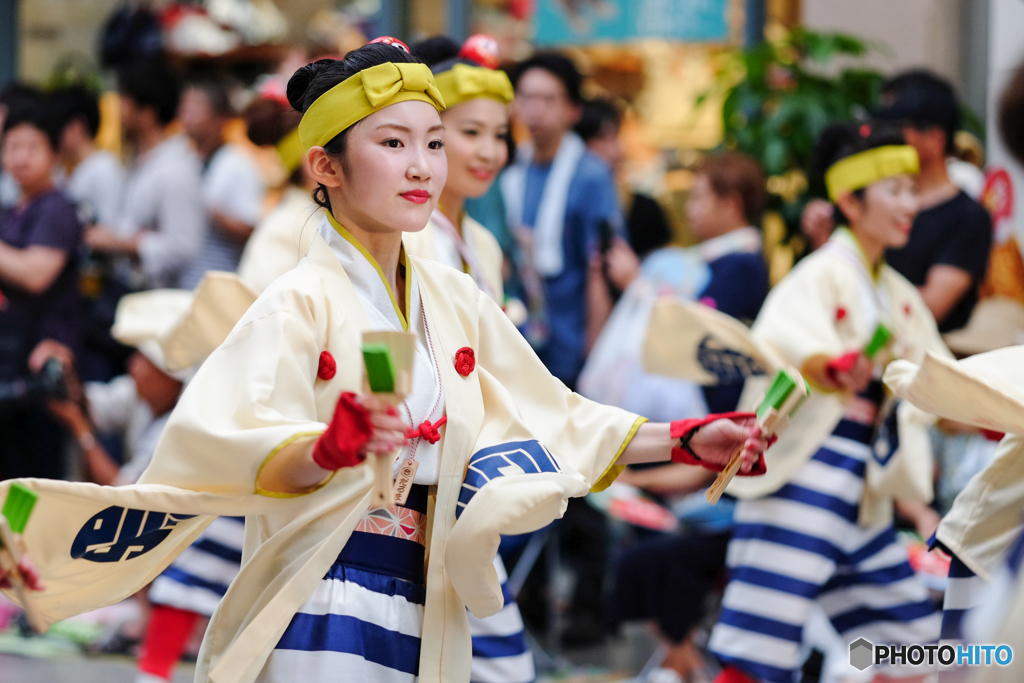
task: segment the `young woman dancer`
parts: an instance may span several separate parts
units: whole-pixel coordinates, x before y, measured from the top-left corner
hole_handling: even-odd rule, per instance
[[[403,243],[410,254],[440,262],[470,274],[481,290],[503,306],[503,252],[493,235],[464,211],[465,200],[485,195],[508,161],[510,126],[508,106],[513,96],[513,89],[506,73],[493,67],[497,64],[496,41],[492,37],[480,34],[470,37],[462,47],[442,35],[413,46],[413,53],[430,66],[447,107],[440,115],[445,127],[445,151],[449,167],[448,177],[428,224],[422,231],[405,234]]]
[[[884,251],[905,244],[916,209],[913,175],[917,172],[917,156],[896,132],[838,124],[824,131],[818,150],[830,197],[847,227],[837,231],[827,244],[800,263],[769,295],[755,323],[752,333],[802,372],[812,386],[811,398],[798,412],[769,457],[769,474],[757,482],[737,480],[729,491],[740,497],[727,559],[730,575],[721,615],[711,637],[710,648],[727,666],[718,681],[789,683],[800,666],[799,652],[804,626],[817,603],[847,643],[861,636],[875,643],[932,643],[939,638],[939,618],[923,584],[918,582],[896,537],[892,519],[894,491],[930,496],[930,453],[921,427],[908,431],[911,406],[900,406],[900,450],[882,435],[898,416],[882,409],[883,389],[877,378],[885,358],[921,359],[926,350],[946,354],[932,317],[913,286],[884,263]],[[893,332],[894,340],[873,362],[862,353],[880,322]],[[916,675],[919,669],[887,671],[888,676]]]
[[[719,467],[741,449],[744,473],[762,473],[766,440],[750,417],[651,424],[633,414],[589,402],[566,389],[547,371],[498,306],[462,272],[406,255],[401,236],[425,226],[447,176],[441,96],[429,70],[396,45],[370,44],[338,60],[323,60],[299,69],[288,84],[289,101],[304,113],[299,132],[326,214],[303,262],[267,288],[185,390],[141,486],[104,490],[63,482],[25,481],[41,494],[24,538],[48,587],[36,600],[49,621],[136,588],[209,522],[207,514],[247,514],[243,567],[214,615],[198,659],[196,680],[235,681],[467,681],[470,677],[470,638],[465,606],[486,617],[503,605],[493,557],[502,533],[522,533],[547,524],[564,510],[566,499],[606,485],[628,462],[675,460]],[[360,390],[363,374],[360,333],[367,330],[410,330],[417,336],[411,393],[396,411]],[[369,509],[372,469],[361,465],[369,455],[398,449],[417,465],[408,499],[391,507]],[[100,499],[93,511],[116,499],[134,512],[142,503],[170,512],[131,529],[103,522],[124,508],[105,508],[84,523],[72,542],[55,517],[72,497]],[[77,507],[64,515],[73,525],[84,513]],[[66,543],[72,552],[48,550]]]

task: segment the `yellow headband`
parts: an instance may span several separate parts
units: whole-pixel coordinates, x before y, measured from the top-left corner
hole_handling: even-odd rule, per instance
[[[299,138],[305,151],[315,146],[323,146],[343,131],[364,118],[390,105],[409,100],[417,100],[432,104],[439,112],[445,108],[444,100],[428,67],[419,63],[394,63],[388,62],[361,71],[335,86],[316,99],[306,111],[298,127]]]
[[[278,142],[276,149],[287,175],[291,175],[302,163],[305,151],[302,147],[299,137],[298,129],[294,129]]]
[[[482,97],[489,97],[507,105],[513,98],[513,87],[505,72],[477,66],[472,66],[460,63],[454,65],[451,69],[436,75],[437,86],[443,97],[447,107],[451,107],[471,99]]]
[[[867,150],[842,159],[831,166],[826,173],[825,180],[830,200],[834,202],[845,192],[861,189],[879,180],[901,174],[913,175],[919,173],[919,160],[915,149],[907,145],[890,145]]]

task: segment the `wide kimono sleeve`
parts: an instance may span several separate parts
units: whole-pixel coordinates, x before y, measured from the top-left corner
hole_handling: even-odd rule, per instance
[[[615,464],[640,427],[647,419],[621,409],[596,403],[570,390],[546,368],[521,334],[497,305],[484,294],[478,297],[479,319],[479,372],[484,401],[488,414],[481,440],[486,442],[488,431],[492,432],[494,442],[499,440],[498,432],[507,429],[507,421],[517,421],[539,442],[582,475],[592,491],[601,491],[611,484],[625,466]],[[506,420],[494,418],[507,413]]]
[[[829,261],[816,253],[800,264],[770,292],[752,328],[752,332],[757,339],[772,346],[785,361],[800,369],[809,358],[818,355],[835,356],[850,350],[844,347],[836,327],[837,318],[855,312],[846,310],[841,304],[834,272],[828,270]]]
[[[150,467],[144,473],[139,483],[156,483],[194,490],[228,494],[268,493],[256,489],[257,476],[262,465],[282,448],[300,438],[320,434],[327,428],[318,418],[317,398],[314,392],[319,356],[325,345],[327,313],[319,279],[308,263],[275,282],[253,305],[219,348],[210,355],[184,392],[169,421]]]

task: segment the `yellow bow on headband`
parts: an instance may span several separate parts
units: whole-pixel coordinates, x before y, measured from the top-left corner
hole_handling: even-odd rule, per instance
[[[513,100],[513,86],[504,71],[463,64],[455,64],[451,69],[436,76],[437,85],[448,107],[479,97],[488,97],[507,104]]]
[[[364,118],[390,105],[409,100],[423,101],[432,104],[439,112],[445,108],[445,102],[428,67],[419,63],[394,63],[388,62],[361,71],[335,86],[317,98],[304,114],[298,129],[303,148],[307,151],[312,147],[325,145],[340,133]]]
[[[916,150],[908,145],[888,145],[867,150],[842,159],[831,166],[826,172],[825,179],[830,200],[834,202],[845,192],[863,188],[879,180],[901,174],[914,175],[919,172],[919,160]]]

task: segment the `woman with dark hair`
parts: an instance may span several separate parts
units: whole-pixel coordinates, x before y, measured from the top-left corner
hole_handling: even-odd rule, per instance
[[[479,34],[470,37],[462,47],[442,35],[413,46],[412,51],[429,65],[447,106],[440,117],[445,127],[445,152],[448,162],[449,173],[436,208],[424,230],[404,235],[404,243],[410,254],[437,261],[468,273],[482,290],[500,305],[504,305],[502,251],[494,236],[464,211],[466,199],[481,197],[486,193],[508,161],[510,129],[508,106],[513,97],[512,85],[505,73],[497,69],[497,45],[494,38]]]
[[[730,579],[709,647],[727,665],[719,682],[765,681],[789,683],[800,666],[800,643],[815,606],[820,607],[847,644],[861,637],[875,643],[935,643],[939,636],[939,616],[924,584],[917,580],[896,537],[892,511],[898,497],[918,501],[931,499],[931,456],[925,427],[930,419],[909,405],[887,402],[879,377],[886,361],[899,357],[919,361],[927,350],[948,357],[930,312],[913,286],[885,263],[884,252],[906,243],[917,206],[913,176],[917,170],[917,156],[896,131],[839,124],[825,129],[818,143],[818,156],[840,227],[824,246],[803,261],[770,292],[753,326],[753,335],[800,371],[812,386],[811,394],[769,456],[768,476],[734,482],[729,491],[738,497],[728,555]],[[888,345],[871,358],[863,351],[882,324],[892,335]],[[917,676],[921,668],[894,666],[883,671],[890,678]],[[922,515],[917,527],[929,536],[928,519]]]
[[[503,253],[495,237],[465,212],[465,200],[484,196],[509,158],[510,130],[508,107],[513,95],[512,86],[504,72],[493,68],[498,63],[495,38],[479,34],[471,37],[461,46],[446,36],[437,36],[412,46],[412,53],[430,66],[447,106],[440,116],[445,126],[445,152],[448,163],[448,177],[429,222],[423,230],[403,235],[404,246],[410,254],[439,262],[468,273],[486,294],[503,307]],[[477,683],[526,683],[536,678],[533,657],[527,646],[519,607],[508,590],[506,571],[500,555],[493,560],[507,598],[500,613],[481,619],[469,614],[470,631],[473,637],[473,663],[471,680]]]
[[[504,602],[493,560],[502,534],[526,533],[548,524],[564,510],[568,499],[608,485],[628,463],[674,459],[721,468],[736,451],[743,454],[743,473],[760,474],[766,440],[751,415],[651,424],[631,413],[595,404],[569,391],[547,371],[498,306],[465,273],[406,254],[402,235],[424,229],[448,175],[441,112],[445,105],[431,72],[392,38],[354,50],[341,60],[320,60],[297,71],[288,84],[289,102],[304,114],[298,132],[325,216],[301,264],[269,286],[202,366],[176,406],[150,467],[134,487],[83,488],[63,482],[58,492],[35,480],[21,482],[40,494],[33,514],[50,520],[71,496],[78,504],[62,523],[28,525],[24,539],[48,588],[35,598],[48,621],[137,590],[216,515],[247,515],[242,568],[213,616],[199,657],[196,679],[223,681],[468,681],[471,668],[471,641],[465,607],[483,617],[499,612]],[[412,390],[395,408],[364,389],[363,332],[411,332],[411,369],[400,374],[385,355],[372,379],[396,385],[408,376]],[[397,480],[385,507],[371,506],[377,458],[392,464]],[[145,505],[161,511],[143,524],[123,527],[110,518]]]
[[[51,338],[78,352],[80,332],[77,253],[83,233],[72,202],[54,186],[53,173],[58,166],[62,119],[49,100],[41,96],[26,98],[10,110],[2,124],[2,157],[4,170],[16,181],[20,189],[19,201],[0,215],[0,383],[24,380],[39,367],[30,368],[30,356],[37,343]],[[23,476],[61,478],[64,473],[64,435],[40,404],[19,401],[0,410],[0,479]]]

